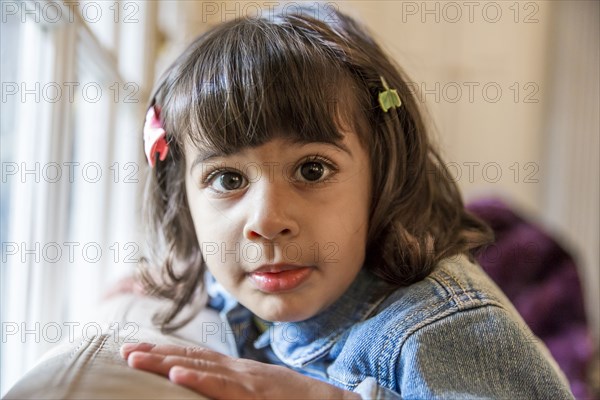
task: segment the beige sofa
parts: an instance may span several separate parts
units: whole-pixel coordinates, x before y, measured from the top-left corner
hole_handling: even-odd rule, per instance
[[[186,326],[173,334],[163,335],[151,324],[151,317],[158,308],[165,306],[164,302],[158,300],[131,294],[120,294],[103,305],[98,321],[107,328],[101,334],[84,338],[60,345],[44,356],[6,395],[4,399],[203,399],[206,398],[182,387],[172,384],[169,380],[161,376],[128,367],[119,352],[120,346],[127,341],[173,344],[188,346],[204,346],[228,354],[228,347],[221,331],[222,323],[217,313],[211,310],[204,309]]]

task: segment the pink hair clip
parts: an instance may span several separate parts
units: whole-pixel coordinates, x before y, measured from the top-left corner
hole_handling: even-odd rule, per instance
[[[165,160],[168,153],[169,147],[166,140],[166,133],[160,121],[160,108],[157,106],[153,106],[149,108],[146,117],[143,131],[144,141],[144,146],[147,159],[150,166],[154,167],[156,156],[157,152],[161,161]]]

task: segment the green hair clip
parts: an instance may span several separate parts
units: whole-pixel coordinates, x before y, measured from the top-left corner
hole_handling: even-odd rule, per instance
[[[396,89],[390,89],[384,77],[380,77],[385,90],[379,93],[378,97],[379,103],[384,112],[386,112],[392,108],[400,107],[402,103]]]

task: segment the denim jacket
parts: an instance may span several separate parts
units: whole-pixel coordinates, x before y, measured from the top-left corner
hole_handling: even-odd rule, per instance
[[[472,263],[464,256],[457,256],[442,261],[431,275],[423,280],[406,287],[390,291],[385,283],[363,269],[343,296],[323,312],[305,321],[290,323],[273,323],[261,334],[251,312],[242,306],[209,275],[206,280],[210,298],[209,306],[218,310],[224,323],[232,355],[285,366],[311,377],[360,394],[363,398],[386,399],[464,398],[557,399],[573,398],[563,375],[545,347],[532,333],[503,294],[478,265]]]

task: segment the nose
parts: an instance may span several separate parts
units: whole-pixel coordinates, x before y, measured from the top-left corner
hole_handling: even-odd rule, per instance
[[[259,185],[255,185],[253,189],[253,195],[249,204],[250,209],[248,218],[244,227],[244,237],[250,240],[264,239],[269,241],[284,237],[289,238],[295,237],[300,232],[300,227],[297,220],[294,216],[296,206],[292,196],[286,193],[286,189],[272,182],[265,182]]]

